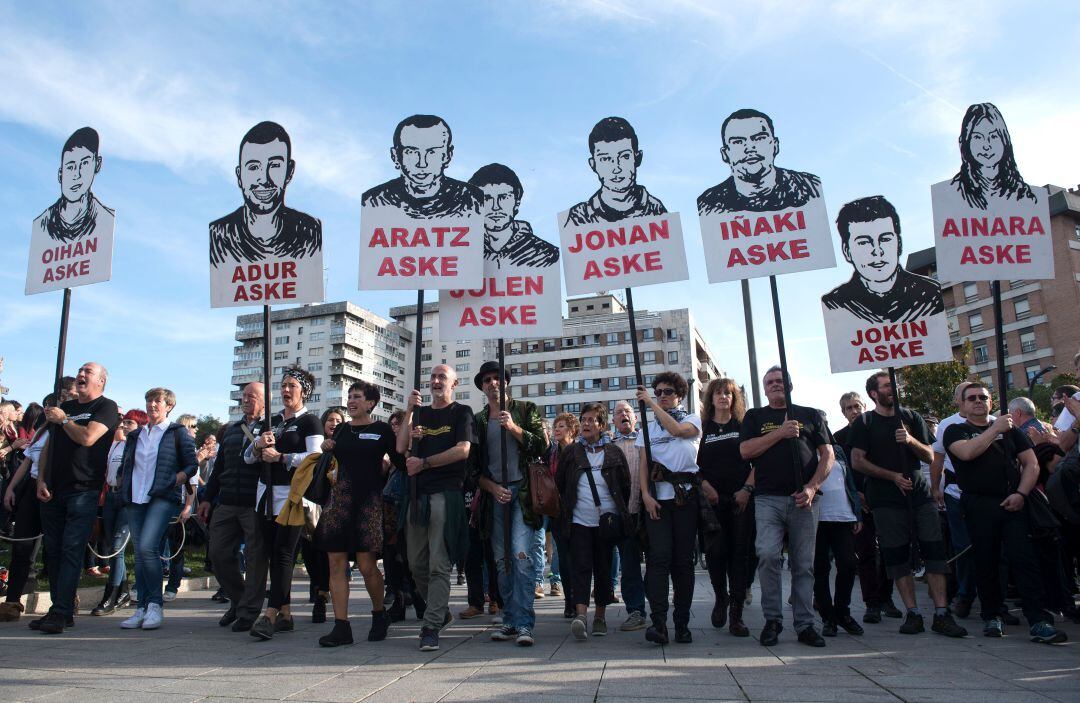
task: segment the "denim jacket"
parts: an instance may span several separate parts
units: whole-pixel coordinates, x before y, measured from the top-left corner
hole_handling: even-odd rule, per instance
[[[179,504],[184,502],[183,486],[176,485],[176,473],[183,472],[186,480],[191,478],[198,470],[194,440],[186,428],[176,423],[170,423],[164,432],[159,445],[155,472],[150,491],[150,498],[160,498]],[[138,440],[145,428],[141,427],[128,435],[119,472],[119,482],[122,500],[125,505],[132,503],[132,474]]]

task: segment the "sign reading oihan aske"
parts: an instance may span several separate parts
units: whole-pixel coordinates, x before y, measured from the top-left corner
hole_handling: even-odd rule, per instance
[[[251,128],[242,139],[235,174],[243,199],[241,207],[210,224],[210,267],[211,307],[315,303],[323,301],[322,231],[320,220],[308,214],[285,206],[286,189],[295,174],[296,163],[292,157],[292,142],[286,130],[277,123],[264,121]]]
[[[92,185],[102,166],[99,134],[88,126],[75,131],[63,145],[57,177],[60,187],[60,197],[33,221],[25,290],[27,295],[107,281],[111,276],[115,212],[100,202],[92,191]]]
[[[700,194],[697,203],[709,282],[714,283],[835,267],[829,223],[819,177],[812,174],[780,168],[774,163],[780,147],[771,117],[762,112],[751,109],[739,109],[723,121],[721,157],[731,167],[731,177]]]
[[[854,269],[852,277],[823,296],[821,301],[832,371],[839,372],[895,367],[951,360],[952,354],[947,321],[939,284],[935,280],[909,272],[900,265],[902,246],[900,219],[895,209],[883,196],[871,196],[852,201],[841,208],[837,221],[843,255]]]
[[[501,164],[489,164],[479,169],[469,180],[469,184],[481,190],[483,199],[481,209],[484,220],[484,278],[479,288],[440,291],[440,335],[443,340],[541,337],[562,336],[562,296],[559,272],[559,248],[535,235],[529,222],[517,218],[524,191],[520,180],[513,170]]]
[[[450,127],[442,118],[432,115],[414,115],[401,121],[394,132],[391,159],[401,175],[365,192],[362,198],[359,279],[359,289],[447,289],[480,286],[483,278],[483,219],[480,214],[481,194],[478,188],[446,176],[445,171],[451,161],[454,149]]]
[[[1024,183],[1018,169],[1011,138],[1001,113],[992,103],[970,105],[964,116],[959,141],[962,160],[959,172],[950,180],[931,186],[938,275],[940,280],[951,282],[991,280],[1051,279],[1055,276],[1047,189]]]
[[[662,202],[637,183],[637,172],[643,159],[636,132],[627,120],[620,117],[607,117],[595,125],[588,138],[590,154],[588,164],[599,180],[600,187],[591,197],[558,215],[567,295],[589,294],[604,290],[686,280],[688,271],[680,219],[677,213],[669,213]]]

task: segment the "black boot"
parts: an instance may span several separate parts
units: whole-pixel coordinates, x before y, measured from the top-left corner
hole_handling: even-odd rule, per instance
[[[314,599],[311,622],[315,624],[321,624],[326,622],[326,597],[320,593],[314,597]]]
[[[324,647],[335,647],[354,643],[350,624],[348,620],[341,620],[335,619],[332,631],[318,640],[319,644]]]
[[[403,592],[397,592],[394,596],[387,611],[389,619],[391,623],[405,621],[405,610],[406,606]]]
[[[130,589],[130,583],[125,579],[120,585],[118,591],[115,604],[117,609],[128,607],[132,603],[132,599]]]
[[[387,635],[390,619],[385,608],[382,610],[376,611],[372,611],[372,622],[370,630],[367,637],[367,641],[383,641]]]
[[[749,631],[742,619],[744,604],[744,598],[740,597],[737,599],[733,599],[729,607],[729,623],[728,627],[731,634],[738,637],[749,637]]]
[[[645,636],[648,641],[658,644],[665,645],[669,643],[668,631],[666,625],[666,614],[661,618],[654,614],[652,616],[652,624],[647,628]]]
[[[116,609],[117,605],[116,601],[120,588],[106,585],[103,597],[97,606],[92,609],[91,616],[102,616],[112,614]]]

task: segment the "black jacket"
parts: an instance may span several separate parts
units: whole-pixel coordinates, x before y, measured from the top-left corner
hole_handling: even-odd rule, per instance
[[[555,477],[555,482],[561,498],[561,512],[557,524],[562,535],[569,535],[573,519],[573,514],[578,498],[578,483],[584,471],[591,470],[586,450],[580,443],[574,442],[564,449],[560,455]],[[609,443],[604,446],[604,459],[601,469],[601,474],[612,496],[618,512],[624,516],[628,515],[628,498],[630,494],[630,483],[629,468],[622,450],[613,443]]]
[[[222,434],[212,472],[206,486],[203,499],[219,504],[255,508],[257,484],[263,468],[261,463],[246,464],[243,459],[244,450],[249,443],[242,427],[243,420],[229,424]],[[261,432],[258,422],[251,431],[256,436]]]

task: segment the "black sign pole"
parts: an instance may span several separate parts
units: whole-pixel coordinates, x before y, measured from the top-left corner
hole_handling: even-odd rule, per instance
[[[997,374],[998,400],[999,415],[1008,411],[1005,338],[1003,327],[1002,302],[1000,281],[991,281],[991,288],[995,321],[995,331]]]
[[[271,406],[272,394],[272,381],[271,372],[272,366],[270,313],[272,308],[268,305],[263,305],[263,325],[264,329],[263,342],[263,372],[265,384],[264,389],[264,400],[265,404],[264,415],[266,419],[264,423],[263,431],[271,431],[270,420],[272,413]]]
[[[417,305],[415,323],[413,385],[414,389],[419,392],[421,388],[421,355],[423,336],[424,310],[424,289],[417,289]],[[418,508],[416,477],[410,475],[409,480],[410,504],[410,516],[416,516]],[[416,457],[419,447],[419,439],[412,441],[411,454]],[[415,408],[411,425],[416,426]]]
[[[741,279],[741,287],[744,310],[744,317],[745,331],[748,349],[749,364],[754,407],[761,407],[760,384],[758,370],[755,339],[752,314],[752,305],[748,279]]]
[[[784,388],[786,408],[785,417],[792,420],[791,414],[792,408],[790,376],[788,369],[786,353],[786,347],[784,339],[776,279],[775,275],[769,275],[770,288],[782,378]],[[791,448],[796,479],[796,486],[800,488],[803,484],[801,468],[799,464],[798,448],[794,439],[788,441]]]
[[[508,502],[502,506],[503,514],[503,521],[504,557],[506,565],[506,572],[510,574],[512,565],[511,556],[512,552],[510,519],[512,514],[512,505]],[[504,339],[499,337],[497,354],[499,386],[499,401],[500,413],[506,410],[505,382]],[[504,487],[508,487],[507,444],[507,429],[500,425],[501,471],[501,482]]]
[[[631,287],[626,287],[625,294],[634,366],[637,385],[644,386],[638,343],[635,312]],[[646,466],[639,469],[646,471],[649,478],[649,483],[655,498],[655,489],[651,472],[653,462],[646,411],[646,405],[644,401],[639,400],[638,405],[640,417],[640,424],[646,456]]]
[[[63,369],[65,361],[67,336],[69,319],[71,295],[71,288],[64,287],[62,305],[54,385],[54,392],[57,406],[60,405],[61,380],[63,376]]]

